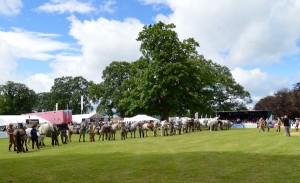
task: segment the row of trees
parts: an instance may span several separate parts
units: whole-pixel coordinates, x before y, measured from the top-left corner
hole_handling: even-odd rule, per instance
[[[284,88],[273,94],[275,95],[265,97],[260,100],[255,106],[255,110],[269,110],[273,111],[273,114],[280,117],[287,115],[291,118],[295,118],[298,117],[299,119],[300,103],[300,82],[296,83],[292,89]]]
[[[77,114],[81,112],[80,107],[80,97],[84,96],[84,113],[92,109],[92,103],[98,104],[97,111],[103,115],[112,116],[116,114],[122,117],[143,113],[151,115],[160,115],[162,119],[166,119],[170,116],[191,116],[196,112],[213,115],[216,111],[225,110],[239,110],[246,109],[245,105],[251,101],[250,94],[242,86],[235,82],[228,68],[207,60],[202,56],[197,53],[196,48],[200,45],[192,38],[180,41],[174,29],[175,24],[165,24],[161,22],[154,25],[145,26],[143,30],[139,33],[137,40],[141,42],[140,50],[143,56],[134,62],[120,61],[115,61],[105,68],[102,74],[103,81],[98,84],[88,81],[81,77],[64,77],[55,79],[54,85],[50,92],[36,94],[24,85],[17,83],[9,82],[4,85],[0,86],[1,97],[0,100],[0,114],[19,114],[32,111],[53,110],[55,103],[73,110],[73,114]],[[10,85],[19,87],[16,93],[14,91]],[[4,102],[2,107],[1,99]]]
[[[72,109],[73,114],[81,114],[81,96],[83,96],[83,101],[84,105],[82,113],[85,113],[93,108],[88,97],[89,87],[94,83],[88,81],[82,77],[66,77],[56,78],[50,92],[36,93],[25,85],[20,83],[16,83],[9,81],[4,85],[0,85],[0,114],[5,115],[15,115],[34,112],[35,111],[50,111],[55,110],[56,103],[58,103],[60,109]]]

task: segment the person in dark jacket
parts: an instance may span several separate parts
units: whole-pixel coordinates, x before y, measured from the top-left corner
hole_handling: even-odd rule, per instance
[[[30,133],[32,141],[32,149],[34,149],[34,145],[36,142],[36,146],[39,150],[38,137],[36,127],[37,126],[33,126],[31,132]]]
[[[285,133],[287,137],[290,137],[290,129],[289,131],[290,127],[290,121],[288,117],[287,116],[286,114],[282,120],[283,125],[284,123]]]

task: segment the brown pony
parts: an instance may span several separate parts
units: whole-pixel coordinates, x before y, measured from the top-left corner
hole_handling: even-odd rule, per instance
[[[59,147],[59,144],[58,137],[60,133],[58,127],[54,125],[53,128],[53,130],[51,130],[51,134],[52,146],[58,145]]]
[[[26,140],[27,140],[26,132],[25,131],[22,123],[18,123],[18,128],[14,130],[13,134],[15,142],[16,142],[17,149],[17,153],[21,152],[25,152],[25,151],[24,144],[26,148],[26,151],[28,151],[27,144]]]
[[[102,141],[104,141],[104,135],[106,140],[110,140],[111,139],[111,135],[112,127],[109,125],[102,125],[100,130],[99,133],[99,138],[98,140],[99,142],[102,135]]]
[[[154,124],[151,122],[147,123],[142,124],[141,128],[140,128],[143,132],[140,133],[140,137],[142,134],[143,138],[146,133],[146,137],[148,137],[147,133],[150,129],[152,132],[154,128]]]

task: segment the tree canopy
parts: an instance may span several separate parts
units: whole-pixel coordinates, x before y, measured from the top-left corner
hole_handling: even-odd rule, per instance
[[[215,110],[240,108],[244,107],[246,103],[251,102],[250,94],[244,90],[242,86],[236,83],[227,67],[205,60],[203,56],[198,55],[196,48],[200,45],[192,38],[180,41],[174,29],[175,24],[165,24],[161,22],[154,25],[145,26],[136,40],[141,42],[140,50],[143,56],[136,61],[131,63],[123,62],[114,62],[107,67],[103,72],[103,82],[93,88],[98,88],[98,97],[95,91],[92,96],[100,101],[98,109],[106,109],[110,114],[114,112],[122,116],[127,115],[134,115],[140,113],[144,113],[152,115],[160,115],[162,119],[167,119],[171,115],[184,115],[200,111],[204,113],[214,113]]]
[[[26,85],[19,83],[15,83],[11,81],[7,81],[5,85],[1,85],[0,87],[0,91],[1,95],[0,99],[3,102],[0,107],[1,107],[0,112],[3,114],[8,115],[8,114],[12,115],[16,115],[33,112],[32,111],[32,110],[37,100],[35,92],[27,87]]]
[[[88,82],[87,80],[80,76],[78,77],[74,77],[68,76],[66,77],[56,78],[50,92],[51,94],[51,100],[50,104],[54,107],[57,102],[59,107],[59,108],[68,109],[66,108],[72,109],[72,113],[75,114],[85,113],[92,109],[92,106],[89,100],[88,96],[89,92],[89,87],[94,83],[92,82]],[[83,96],[83,109],[81,112],[81,96]]]
[[[103,115],[112,116],[117,113],[124,118],[126,109],[121,106],[119,102],[123,97],[124,93],[126,90],[126,83],[130,78],[130,70],[131,64],[127,62],[117,62],[115,61],[105,68],[102,75],[103,82],[96,84],[92,86],[89,92],[89,96],[95,103],[99,102],[97,109],[98,112]]]
[[[270,110],[274,113],[273,114],[279,117],[281,117],[287,114],[290,118],[294,118],[299,117],[300,105],[300,83],[296,83],[292,89],[284,88],[276,92],[271,96],[267,96],[259,100],[254,107],[255,110]]]

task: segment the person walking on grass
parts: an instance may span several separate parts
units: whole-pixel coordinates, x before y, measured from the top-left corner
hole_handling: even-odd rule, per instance
[[[298,131],[299,123],[299,118],[296,118],[295,126],[295,130]]]
[[[90,142],[94,142],[96,140],[94,139],[95,133],[95,127],[92,123],[89,127],[89,132]]]
[[[16,146],[15,141],[13,135],[14,130],[13,125],[14,124],[10,123],[7,129],[7,131],[9,142],[9,151],[11,151],[11,147],[14,146],[14,151],[16,151]]]
[[[279,116],[277,119],[277,130],[275,131],[280,132],[281,128],[282,121],[281,120]]]
[[[290,137],[290,121],[288,117],[286,116],[288,115],[285,115],[282,121],[284,125],[285,131],[286,136],[289,137]]]
[[[264,128],[265,124],[265,122],[262,117],[261,119],[260,117],[259,122],[259,128],[260,126],[259,132],[263,131],[264,133],[265,130],[265,126]]]

